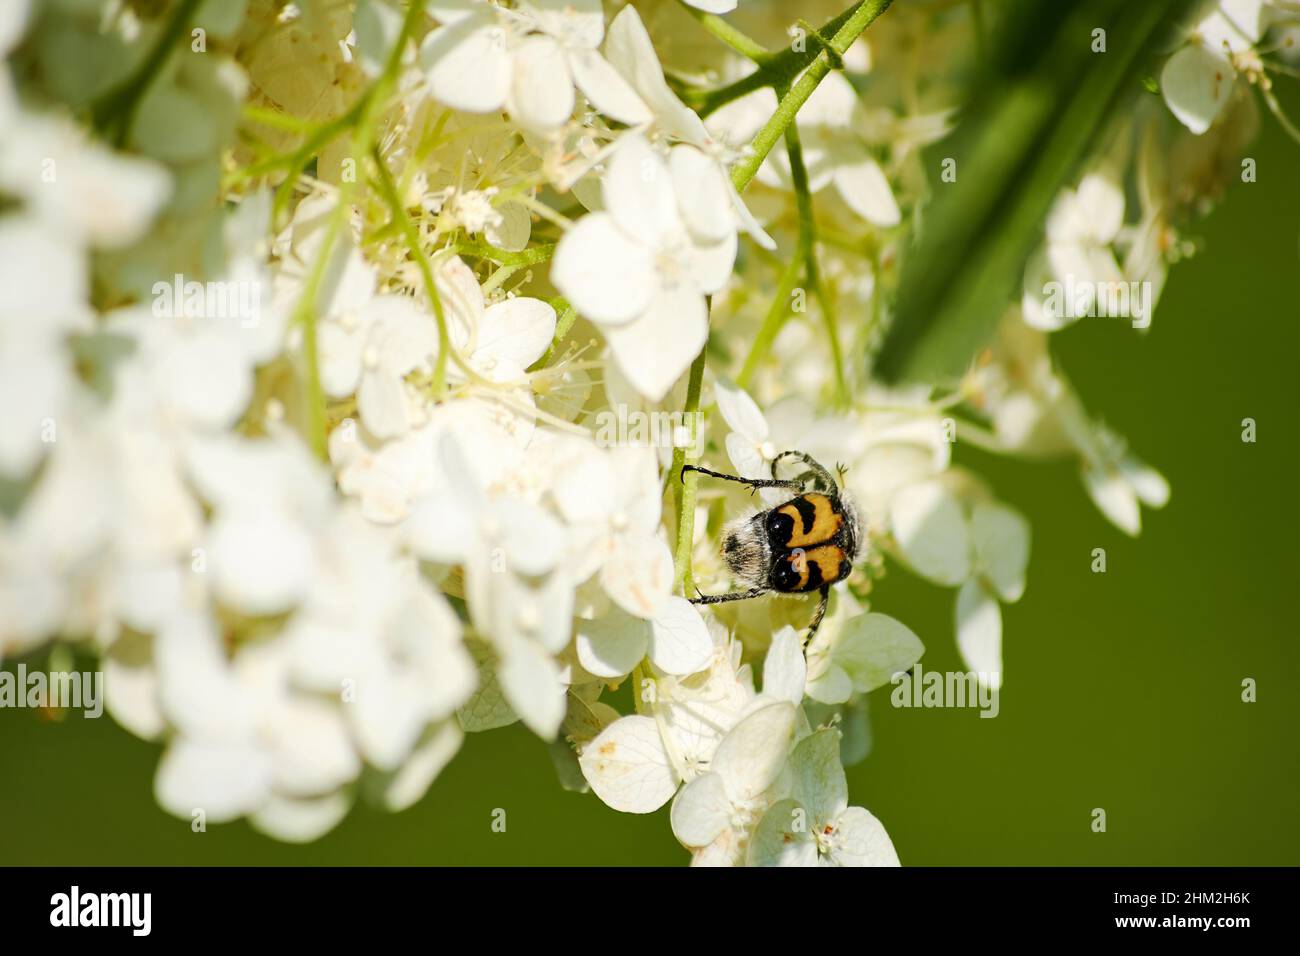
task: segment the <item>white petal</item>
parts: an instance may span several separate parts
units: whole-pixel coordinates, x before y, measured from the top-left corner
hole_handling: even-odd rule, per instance
[[[684,144],[679,144],[670,150],[669,161],[673,185],[682,218],[689,229],[697,238],[706,243],[716,242],[735,232],[736,226],[726,177],[720,165],[697,148]]]
[[[956,602],[957,643],[964,662],[969,669],[982,677],[982,682],[995,689],[1000,687],[1002,679],[1002,652],[1001,648],[1002,630],[1000,605],[995,597],[987,592],[979,581],[973,579],[961,587]]]
[[[649,646],[649,656],[656,667],[667,674],[676,675],[693,674],[705,668],[713,656],[713,641],[699,610],[685,598],[670,596],[652,621],[652,631]]]
[[[544,739],[552,739],[558,730],[565,714],[565,687],[561,679],[559,670],[552,658],[533,642],[519,642],[508,650],[498,668],[498,678],[507,702],[528,728]]]
[[[673,566],[672,555],[666,543],[656,535],[621,535],[601,571],[601,584],[608,595],[628,613],[644,619],[651,619],[660,614],[671,593]]]
[[[737,432],[730,432],[726,437],[724,444],[730,459],[738,475],[742,477],[758,479],[766,479],[770,477],[770,465],[753,442]]]
[[[214,577],[216,593],[222,602],[249,615],[271,615],[290,609],[306,594],[315,568],[311,538],[305,529],[278,512],[221,514],[211,527],[208,544],[209,573]]]
[[[820,828],[834,820],[848,806],[848,786],[840,755],[840,733],[837,729],[827,728],[813,733],[799,742],[791,753],[790,763],[793,774],[793,796],[808,810],[809,824]]]
[[[443,493],[424,499],[415,507],[404,528],[408,540],[415,553],[422,559],[444,564],[457,564],[465,560],[467,545],[477,539],[477,514],[460,497]]]
[[[168,747],[159,765],[155,781],[155,797],[162,807],[176,816],[189,819],[195,810],[202,810],[208,823],[225,822],[254,811],[269,798],[272,770],[269,756],[263,751],[240,744],[213,742],[205,743],[179,738]]]
[[[700,292],[711,295],[721,290],[731,275],[738,247],[738,239],[733,230],[719,242],[708,244],[692,243],[689,253],[690,272]]]
[[[644,658],[650,641],[651,624],[647,621],[613,607],[603,618],[578,622],[575,643],[578,658],[584,669],[597,677],[616,678],[629,674]]]
[[[1230,97],[1235,81],[1235,74],[1226,61],[1198,44],[1187,44],[1172,55],[1163,68],[1160,82],[1162,95],[1171,112],[1193,133],[1199,135],[1207,131],[1220,114]]]
[[[895,867],[901,865],[896,851],[885,829],[878,819],[862,807],[849,807],[837,820],[830,860],[832,864],[840,866],[880,866]]]
[[[602,179],[602,194],[605,207],[625,235],[636,238],[644,245],[657,248],[678,236],[682,228],[675,188],[675,178],[660,156],[641,133],[633,132],[624,135],[619,141]]]
[[[1076,200],[1081,211],[1086,215],[1090,225],[1090,236],[1097,244],[1106,245],[1113,241],[1123,224],[1125,202],[1122,186],[1113,176],[1102,172],[1092,172],[1083,177],[1076,191]]]
[[[1066,305],[1064,288],[1056,278],[1045,246],[1040,246],[1030,257],[1026,264],[1022,282],[1021,308],[1024,321],[1031,327],[1049,332],[1056,331],[1077,320],[1078,314]]]
[[[1029,556],[1030,529],[1027,521],[1020,513],[1004,505],[982,502],[973,509],[971,521],[972,540],[984,573],[1001,599],[1013,603],[1022,596],[1025,585],[1025,573]]]
[[[782,628],[774,635],[764,660],[762,689],[765,696],[780,700],[785,700],[797,705],[803,700],[807,675],[807,664],[803,652],[802,641],[792,627],[787,626]]]
[[[524,371],[541,357],[549,347],[555,335],[556,315],[554,310],[547,302],[527,297],[515,297],[495,304],[487,309],[480,326],[474,354],[476,362],[484,358],[496,360],[500,368]],[[499,380],[506,380],[489,371],[487,376]]]
[[[548,130],[562,126],[572,114],[575,100],[567,59],[559,44],[552,38],[541,35],[534,35],[526,38],[513,53],[514,72],[510,101],[511,114],[529,129]]]
[[[699,117],[679,100],[668,86],[652,42],[635,8],[627,5],[612,21],[607,32],[605,55],[608,60],[627,80],[653,113],[657,122],[668,132],[685,141],[700,144],[710,141],[708,133]]]
[[[901,215],[888,181],[880,167],[872,157],[866,155],[856,161],[835,167],[833,178],[839,193],[850,208],[872,224],[882,227],[896,226],[901,220]]]
[[[686,784],[677,794],[673,801],[670,816],[673,833],[685,847],[704,847],[711,843],[728,827],[732,806],[721,777],[714,773],[705,773]]]
[[[924,647],[919,638],[906,626],[890,616],[874,612],[855,617],[848,622],[833,649],[833,660],[852,677],[854,690],[865,693],[890,683],[894,675],[908,671],[923,655]]]
[[[1149,507],[1163,508],[1170,498],[1170,489],[1168,481],[1156,470],[1131,456],[1127,456],[1120,463],[1120,470],[1126,480],[1130,483],[1141,502]]]
[[[688,5],[705,12],[716,14],[722,14],[730,12],[736,9],[738,5],[738,0],[685,0]]]
[[[766,812],[755,829],[747,851],[748,866],[763,867],[813,867],[819,864],[818,850],[807,819],[807,811],[792,798],[775,802]]]
[[[233,336],[221,334],[215,330],[190,336],[171,345],[158,372],[160,383],[172,411],[190,423],[209,428],[227,428],[235,423],[253,396],[253,370],[240,344]]]
[[[333,398],[343,398],[354,394],[359,384],[362,368],[361,358],[364,347],[364,331],[360,329],[346,330],[337,322],[324,322],[319,328],[317,342],[321,384],[326,394]]]
[[[494,207],[501,217],[500,223],[489,223],[484,232],[484,236],[490,244],[506,251],[522,251],[527,245],[531,232],[531,215],[527,207],[517,202],[504,201]]]
[[[435,282],[448,327],[448,333],[453,345],[463,347],[468,344],[474,329],[478,328],[484,314],[485,306],[483,292],[473,272],[459,256],[452,256],[441,265],[435,277]]]
[[[398,438],[405,434],[410,426],[410,412],[405,385],[400,378],[376,369],[363,372],[357,394],[357,405],[360,416],[367,429],[377,438]]]
[[[714,388],[714,394],[719,412],[730,428],[755,444],[765,441],[769,434],[769,425],[760,409],[750,395],[743,389],[729,379],[719,377]]]
[[[112,717],[130,732],[144,739],[155,739],[164,731],[166,724],[160,705],[158,690],[158,674],[152,658],[152,639],[143,635],[129,634],[119,638],[103,658],[105,706]]]
[[[372,350],[378,368],[395,377],[406,375],[437,352],[438,342],[436,321],[431,314],[425,312],[412,298],[401,295],[379,295],[364,307],[362,321],[369,323],[365,348]]]
[[[432,31],[421,45],[420,62],[434,97],[447,106],[473,113],[493,112],[502,108],[509,93],[512,75],[512,65],[504,31],[490,22],[489,15],[475,15]]]
[[[596,212],[583,217],[560,239],[551,266],[551,281],[580,314],[596,322],[607,323],[626,323],[643,314],[658,286],[647,249],[624,235],[608,213]]]
[[[437,726],[429,735],[427,740],[416,749],[389,783],[384,792],[383,799],[384,807],[391,812],[399,812],[412,806],[422,798],[434,780],[460,748],[464,735],[455,722],[448,721]]]
[[[1086,488],[1095,505],[1112,524],[1131,536],[1137,536],[1141,528],[1140,510],[1136,493],[1132,485],[1116,470],[1108,468],[1087,467],[1083,475]]]
[[[816,701],[826,704],[840,704],[848,701],[854,691],[854,685],[844,668],[833,662],[821,674],[808,680],[806,686],[807,696]]]
[[[502,550],[506,565],[504,569],[528,576],[542,575],[554,568],[562,554],[564,534],[563,528],[550,513],[531,503],[515,499],[501,499],[490,506],[480,523],[489,542],[498,542]]]
[[[777,247],[775,241],[763,228],[757,219],[751,212],[732,183],[728,176],[725,181],[728,188],[734,213],[738,220],[743,231],[762,248],[771,251],[775,251]]]
[[[569,63],[575,83],[595,108],[606,116],[630,126],[637,126],[650,121],[652,117],[651,111],[623,77],[596,50],[570,50]]]
[[[662,400],[703,349],[708,333],[707,315],[703,296],[694,289],[683,285],[671,290],[660,290],[643,316],[630,324],[606,328],[606,337],[620,369],[639,394],[653,402]]]
[[[738,802],[754,799],[774,783],[784,768],[795,728],[796,710],[794,705],[785,701],[761,707],[739,722],[721,741],[709,768],[721,777],[732,800]]]
[[[0,13],[0,56],[4,56],[18,43],[26,28],[30,5],[28,0],[16,0],[3,5],[3,9]]]
[[[275,790],[291,796],[309,796],[332,790],[354,779],[361,770],[360,760],[352,744],[344,715],[334,703],[303,695],[282,697],[277,703],[274,724],[271,730]]]
[[[931,481],[905,487],[893,496],[890,508],[890,520],[894,537],[905,560],[921,575],[937,583],[952,586],[962,583],[969,576],[971,559],[968,525],[959,504],[940,482]]]
[[[335,827],[346,815],[351,806],[351,799],[344,793],[336,793],[313,799],[293,799],[274,794],[265,805],[250,817],[250,823],[258,830],[282,841],[293,843],[308,843],[317,839]]]
[[[605,804],[616,810],[632,813],[650,813],[662,807],[673,795],[677,788],[678,778],[671,766],[654,719],[638,715],[621,718],[602,731],[584,750],[580,758],[580,766],[592,789]]]

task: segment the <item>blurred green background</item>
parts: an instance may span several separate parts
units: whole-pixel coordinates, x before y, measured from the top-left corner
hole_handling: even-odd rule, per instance
[[[1105,522],[1087,499],[1073,465],[1009,462],[959,447],[958,460],[974,466],[1033,522],[1034,542],[1027,596],[1004,613],[1006,673],[999,718],[984,721],[975,710],[893,710],[883,690],[870,702],[876,747],[867,761],[849,771],[851,797],[883,819],[905,864],[1300,864],[1300,744],[1300,652],[1296,643],[1300,454],[1298,352],[1300,348],[1300,197],[1294,177],[1300,150],[1266,114],[1252,154],[1258,161],[1258,183],[1232,187],[1226,201],[1197,228],[1204,252],[1173,271],[1149,334],[1142,338],[1123,322],[1085,319],[1054,339],[1058,356],[1091,407],[1172,481],[1173,497],[1165,511],[1144,513],[1144,536],[1133,542]],[[160,747],[136,739],[107,719],[48,723],[27,710],[0,710],[0,864],[684,864],[688,857],[672,838],[665,809],[646,818],[615,813],[593,797],[560,790],[545,747],[519,726],[472,737],[418,806],[394,816],[359,805],[336,830],[311,846],[280,845],[240,823],[210,827],[203,835],[157,808],[151,789]],[[925,668],[962,670],[952,635],[952,596],[895,569],[877,593],[876,608],[904,619],[926,642]],[[1240,422],[1247,416],[1258,421],[1258,443],[1242,444]],[[1090,572],[1091,550],[1107,549],[1108,573]],[[1241,702],[1241,680],[1257,680],[1258,702]],[[1095,806],[1107,810],[1107,833],[1089,828]],[[492,810],[507,809],[507,832],[492,832]]]

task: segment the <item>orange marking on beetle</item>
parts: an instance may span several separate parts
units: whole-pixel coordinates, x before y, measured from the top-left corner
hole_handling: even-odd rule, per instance
[[[803,547],[820,544],[830,540],[838,533],[844,522],[844,516],[828,496],[817,493],[808,493],[781,506],[778,510],[792,519],[793,529],[789,541],[785,542],[787,547]]]

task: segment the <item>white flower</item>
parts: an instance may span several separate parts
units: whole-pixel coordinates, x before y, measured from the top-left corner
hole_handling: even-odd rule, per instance
[[[259,812],[277,797],[307,802],[330,793],[356,776],[361,765],[348,740],[345,722],[337,706],[293,692],[288,685],[286,646],[279,643],[248,645],[229,663],[209,617],[192,612],[177,617],[159,632],[156,649],[162,711],[177,731],[159,765],[155,788],[160,805],[185,819],[200,809],[211,823]],[[334,800],[336,813],[317,817],[317,826],[305,832],[285,821],[286,836],[311,839],[332,826],[348,808]]]
[[[599,570],[601,585],[610,598],[628,614],[648,621],[659,618],[670,598],[673,557],[662,537],[659,473],[653,450],[636,446],[621,446],[603,453],[588,445],[578,445],[560,462],[552,494],[572,533],[568,562],[576,581],[583,581]]]
[[[863,808],[848,806],[847,782],[840,760],[840,733],[830,727],[806,737],[795,746],[790,758],[792,797],[774,803],[759,822],[747,852],[749,866],[900,866],[897,854],[881,822]]]
[[[505,108],[523,126],[540,131],[562,127],[574,111],[574,83],[597,109],[614,119],[634,126],[650,118],[645,105],[597,51],[604,36],[604,18],[600,0],[528,0],[512,11],[486,3],[431,2],[430,10],[444,25],[430,33],[421,47],[420,57],[433,96],[450,107],[472,113],[494,112]]]
[[[249,615],[273,615],[294,608],[309,592],[317,569],[316,536],[321,523],[331,512],[331,490],[326,476],[301,443],[292,437],[252,440],[230,436],[193,443],[187,455],[187,469],[194,486],[213,511],[203,547],[215,595],[219,601]]]
[[[1094,171],[1084,176],[1076,189],[1062,189],[1049,213],[1046,225],[1046,242],[1026,266],[1022,307],[1025,321],[1032,326],[1049,331],[1057,330],[1092,311],[1101,287],[1120,282],[1122,275],[1112,247],[1123,224],[1125,203],[1122,188],[1112,175],[1104,171]],[[1055,279],[1074,300],[1066,304],[1059,296],[1050,296],[1046,287]],[[1052,300],[1057,302],[1057,308],[1049,307]]]
[[[1086,489],[1096,505],[1111,523],[1131,536],[1137,536],[1141,529],[1141,504],[1158,509],[1164,507],[1170,496],[1169,484],[1159,472],[1128,451],[1116,435],[1099,427],[1095,432],[1095,444],[1090,443],[1086,451],[1083,476]]]
[[[621,812],[649,813],[666,804],[682,781],[692,779],[708,767],[722,738],[756,701],[748,666],[739,666],[740,646],[725,639],[715,642],[712,660],[705,671],[684,677],[666,676],[653,680],[653,695],[647,695],[645,686],[636,690],[640,696],[651,696],[646,713],[616,719],[580,750],[580,766],[587,782],[602,801]]]
[[[465,570],[467,600],[477,630],[492,643],[501,660],[496,673],[509,704],[531,729],[545,737],[553,737],[564,715],[564,685],[552,656],[569,644],[572,628],[573,583],[568,570],[560,561],[564,547],[564,531],[553,516],[526,500],[491,495],[479,484],[455,436],[448,433],[439,441],[438,462],[441,478],[435,485],[436,491],[416,508],[409,522],[411,545],[422,558],[445,564],[460,564]]]
[[[623,8],[611,23],[606,51],[610,61],[634,89],[653,115],[652,133],[691,147],[672,149],[671,172],[678,195],[682,199],[681,214],[687,226],[704,242],[721,240],[741,228],[764,249],[774,250],[775,244],[748,210],[731,180],[726,166],[739,155],[728,144],[715,138],[697,114],[684,105],[668,86],[654,46],[636,9],[630,5]]]
[[[839,627],[830,627],[824,622],[807,649],[807,696],[825,704],[843,704],[855,693],[867,693],[890,682],[894,675],[908,671],[924,654],[924,646],[912,631],[896,619],[880,613],[867,613],[853,617]]]
[[[733,727],[720,743],[707,772],[686,784],[673,802],[671,817],[673,832],[681,843],[694,851],[693,865],[736,865],[743,861],[750,832],[773,802],[784,797],[790,783],[784,772],[796,728],[797,709],[793,704],[783,701],[760,707]]]
[[[556,320],[555,310],[543,300],[522,296],[514,296],[487,305],[481,288],[469,267],[458,257],[452,257],[441,264],[436,278],[453,346],[467,356],[469,364],[479,373],[495,382],[504,383],[521,380],[526,370],[545,354],[554,339]],[[449,374],[460,375],[453,367]]]
[[[1238,61],[1253,56],[1253,47],[1266,29],[1266,0],[1220,0],[1211,5],[1208,14],[1192,28],[1188,42],[1179,48],[1166,62],[1160,77],[1161,92],[1167,105],[1176,118],[1193,133],[1204,134],[1220,115],[1232,95],[1236,79]],[[1253,64],[1258,67],[1257,56]]]
[[[428,725],[448,719],[471,694],[477,680],[473,662],[461,642],[459,623],[445,601],[418,576],[413,563],[395,559],[387,541],[358,518],[342,515],[318,545],[319,571],[307,599],[284,633],[292,651],[293,675],[302,687],[340,699],[359,746],[370,764],[388,770],[395,770],[410,756]]]
[[[641,394],[653,401],[661,400],[702,349],[709,330],[705,297],[721,289],[730,275],[736,252],[735,235],[707,244],[698,243],[683,223],[669,168],[640,134],[629,134],[620,142],[601,183],[606,211],[585,215],[561,240],[552,265],[552,280],[580,313],[601,325],[620,369]]]
[[[1000,687],[1002,670],[1000,599],[1012,604],[1022,596],[1030,541],[1029,524],[1017,511],[995,502],[978,501],[968,510],[943,480],[934,480],[905,488],[893,498],[890,515],[894,539],[904,560],[922,576],[943,586],[960,587],[956,603],[956,624],[958,647],[967,666],[995,689]]]
[[[632,615],[616,607],[600,618],[590,621],[580,621],[577,627],[575,642],[578,659],[585,670],[598,677],[613,678],[625,676],[647,656],[657,669],[667,674],[682,675],[695,673],[705,667],[713,653],[712,641],[698,609],[683,597],[669,596],[652,619],[646,620]]]

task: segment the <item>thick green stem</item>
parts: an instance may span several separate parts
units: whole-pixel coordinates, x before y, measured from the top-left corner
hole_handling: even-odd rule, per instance
[[[398,226],[421,275],[435,318],[438,330],[439,349],[434,369],[433,384],[433,395],[441,397],[445,389],[447,357],[452,350],[445,316],[435,279],[428,258],[421,249],[419,233],[409,216],[399,196],[393,179],[379,150],[376,146],[372,152],[380,192],[388,207],[393,220]]]
[[[701,91],[688,95],[687,103],[705,117],[722,106],[757,89],[768,86],[787,86],[820,54],[824,52],[815,41],[796,50],[793,46],[771,54],[768,60],[760,69],[725,86],[713,90]],[[833,36],[861,8],[859,2],[827,22],[816,33],[821,36]]]
[[[676,494],[677,534],[674,558],[674,589],[685,595],[694,589],[691,557],[694,533],[694,520],[697,474],[683,472],[684,466],[698,460],[695,450],[699,435],[698,416],[705,360],[705,350],[703,348],[690,367],[686,399],[683,411],[684,420],[689,432],[689,441],[685,446],[674,449],[670,480],[674,482]]]
[[[737,189],[743,189],[753,177],[767,156],[823,79],[831,70],[833,57],[842,55],[866,28],[890,6],[892,0],[867,0],[852,10],[849,17],[830,39],[830,51],[823,49],[818,52],[809,67],[793,84],[781,99],[776,111],[762,127],[751,143],[750,154],[732,170],[732,177]]]
[[[556,243],[541,243],[517,252],[500,249],[484,242],[472,241],[456,242],[452,247],[457,254],[489,259],[502,265],[517,267],[524,267],[544,262],[551,258],[555,250]]]

